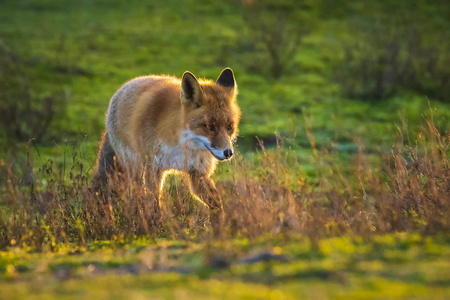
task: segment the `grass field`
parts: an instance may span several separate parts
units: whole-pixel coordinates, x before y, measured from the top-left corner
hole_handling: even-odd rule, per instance
[[[391,234],[377,237],[370,241],[346,237],[323,239],[317,249],[313,248],[308,240],[299,236],[273,236],[252,241],[244,239],[207,244],[188,241],[150,241],[141,239],[131,243],[116,241],[89,244],[85,247],[63,247],[51,252],[36,253],[25,249],[13,248],[9,253],[2,253],[0,267],[3,271],[1,287],[3,299],[52,299],[56,298],[77,299],[81,297],[101,299],[121,298],[188,299],[291,299],[308,298],[319,299],[338,298],[419,299],[424,298],[447,299],[449,295],[450,271],[450,250],[448,238],[432,238],[411,234]]]
[[[8,0],[0,2],[0,299],[240,299],[450,299],[450,170],[449,166],[450,92],[450,5],[445,1],[360,1],[356,2],[247,0],[224,2],[200,1],[104,1]],[[180,177],[169,177],[162,196],[161,218],[157,220],[149,213],[152,208],[142,187],[124,188],[102,200],[88,190],[110,97],[127,79],[148,74],[168,74],[180,77],[187,69],[199,77],[214,78],[226,66],[233,68],[239,88],[238,103],[242,111],[236,158],[220,165],[213,176],[224,203],[225,218],[221,236],[213,236],[208,210],[191,196]]]

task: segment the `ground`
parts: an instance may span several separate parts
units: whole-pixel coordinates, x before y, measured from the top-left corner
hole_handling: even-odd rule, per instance
[[[374,237],[370,242],[347,237],[324,239],[315,249],[308,240],[300,236],[261,238],[256,241],[242,239],[208,244],[191,241],[158,241],[138,240],[129,244],[119,240],[76,247],[59,246],[39,252],[31,251],[26,248],[13,248],[0,254],[2,280],[0,284],[3,299],[77,299],[81,297],[96,299],[146,298],[165,299],[296,299],[303,298],[326,299],[403,299],[407,298],[422,299],[447,299],[450,294],[450,245],[447,239],[440,237],[423,237],[413,234],[400,233]]]

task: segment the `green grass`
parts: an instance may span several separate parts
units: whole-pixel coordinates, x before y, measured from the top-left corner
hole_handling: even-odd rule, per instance
[[[296,299],[300,298],[367,299],[402,299],[406,298],[427,299],[432,295],[433,299],[445,299],[450,294],[450,245],[447,237],[423,237],[413,234],[399,233],[375,237],[370,241],[347,237],[323,239],[317,249],[312,247],[308,239],[297,236],[274,236],[253,241],[242,239],[224,242],[200,243],[193,241],[180,241],[172,242],[139,240],[130,244],[123,243],[119,240],[107,243],[95,243],[79,247],[59,245],[38,253],[22,248],[13,247],[8,251],[0,253],[0,285],[3,299],[56,299],[62,297],[66,299],[77,299],[81,297],[96,299],[110,299],[154,297],[164,299],[232,299]],[[284,256],[286,262],[274,261],[263,261],[252,263],[240,263],[244,257],[254,256],[263,252]],[[224,268],[214,267],[212,261],[219,258],[228,262],[228,266]]]
[[[287,73],[276,81],[267,74],[251,70],[243,59],[257,55],[245,47],[248,31],[242,15],[242,7],[237,3],[212,3],[183,0],[182,9],[177,1],[150,2],[92,1],[77,3],[66,1],[3,1],[0,11],[0,47],[13,53],[24,70],[22,74],[29,83],[32,95],[43,96],[58,92],[62,94],[57,100],[68,102],[67,115],[54,121],[53,135],[39,142],[43,152],[52,155],[49,148],[63,144],[65,140],[85,140],[90,150],[89,155],[94,158],[95,149],[104,125],[104,112],[113,93],[125,82],[134,77],[149,74],[168,74],[180,76],[186,69],[201,77],[216,78],[223,67],[229,66],[234,69],[240,90],[239,103],[243,112],[240,130],[240,145],[242,150],[252,150],[255,136],[263,137],[272,136],[276,130],[289,137],[296,136],[296,141],[304,146],[308,144],[304,137],[303,113],[312,116],[312,127],[318,135],[319,145],[335,139],[345,144],[353,142],[350,137],[365,137],[368,143],[376,145],[389,139],[399,122],[399,113],[407,119],[410,130],[416,130],[423,111],[428,108],[428,101],[423,94],[403,94],[396,98],[383,100],[375,105],[342,97],[339,87],[332,79],[332,63],[342,55],[342,47],[336,41],[348,39],[351,32],[347,19],[325,18],[304,40]],[[430,99],[440,112],[448,127],[450,105]],[[56,150],[59,156],[62,150]]]

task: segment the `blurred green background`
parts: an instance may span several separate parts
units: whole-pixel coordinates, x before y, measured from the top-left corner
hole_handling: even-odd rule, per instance
[[[111,96],[125,82],[134,77],[149,74],[168,74],[180,77],[187,69],[198,76],[215,79],[223,67],[231,67],[235,72],[240,92],[238,100],[243,113],[238,144],[242,154],[253,151],[258,137],[268,146],[275,144],[275,131],[287,138],[288,145],[295,145],[300,149],[310,147],[304,128],[310,128],[318,145],[330,145],[342,151],[354,151],[356,137],[368,147],[389,146],[398,126],[413,132],[422,121],[424,111],[437,108],[437,117],[443,130],[447,128],[450,111],[450,6],[447,0],[379,1],[290,0],[175,1],[99,0],[69,1],[45,0],[2,0],[0,4],[0,152],[6,160],[14,159],[27,142],[32,138],[42,155],[58,159],[68,143],[81,142],[88,158],[94,160],[101,133],[104,129],[104,116]]]

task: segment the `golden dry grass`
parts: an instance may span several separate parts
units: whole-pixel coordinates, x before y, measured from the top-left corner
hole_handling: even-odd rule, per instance
[[[289,234],[300,233],[308,237],[315,246],[324,237],[354,234],[369,240],[373,235],[398,231],[410,231],[422,234],[431,234],[449,231],[450,210],[449,205],[450,194],[449,165],[447,155],[449,148],[448,132],[437,129],[431,114],[426,120],[421,132],[413,138],[414,142],[405,144],[403,135],[399,135],[389,154],[380,155],[380,163],[370,162],[364,147],[360,146],[345,174],[326,149],[316,149],[313,140],[313,135],[308,131],[316,163],[316,177],[313,183],[293,171],[299,160],[287,147],[279,146],[268,151],[262,146],[254,162],[237,157],[229,166],[228,179],[217,183],[224,205],[225,221],[220,239],[242,236],[252,238],[275,233]],[[110,240],[120,236],[126,239],[138,236],[181,238],[214,239],[207,208],[195,201],[186,188],[172,182],[161,196],[161,215],[156,218],[148,193],[139,185],[117,186],[101,195],[89,190],[89,172],[80,161],[73,159],[74,163],[63,172],[55,169],[51,162],[39,170],[34,170],[30,150],[26,166],[21,174],[13,172],[12,164],[2,162],[1,175],[5,180],[1,195],[3,204],[0,210],[0,248],[4,249],[12,244],[23,244],[39,249],[44,245],[54,245],[61,242],[81,244],[96,240]]]

